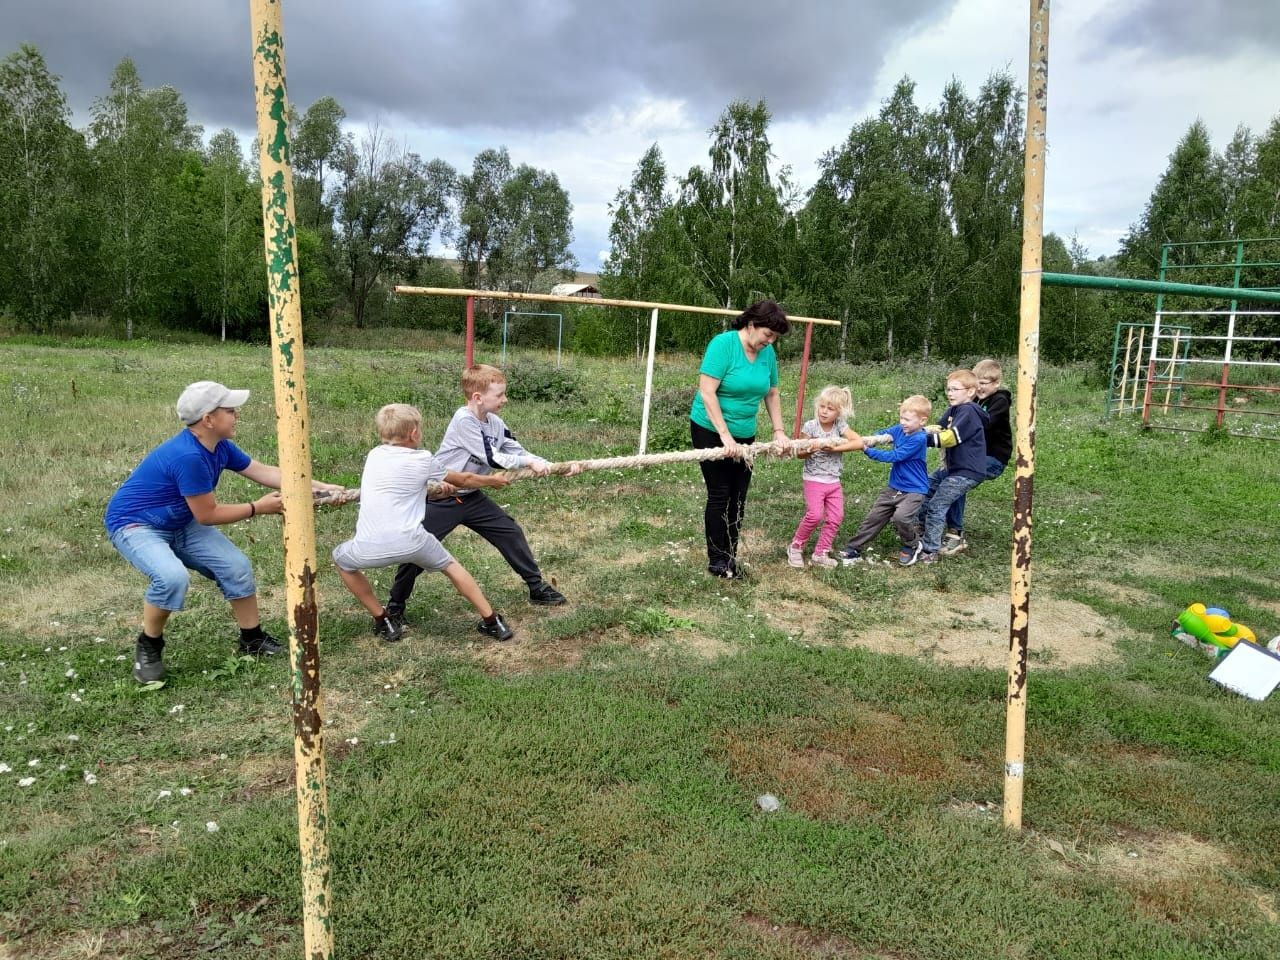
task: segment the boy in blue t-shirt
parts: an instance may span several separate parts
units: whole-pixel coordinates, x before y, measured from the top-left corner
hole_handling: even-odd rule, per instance
[[[947,378],[946,393],[950,405],[936,424],[926,428],[929,445],[943,448],[945,465],[930,476],[929,490],[916,521],[923,526],[921,563],[937,563],[947,514],[953,503],[986,478],[986,430],[989,420],[987,412],[975,402],[977,391],[977,378],[971,370],[954,370]]]
[[[248,558],[215,527],[282,511],[280,468],[253,460],[232,442],[239,420],[239,408],[250,398],[248,390],[232,390],[214,381],[201,381],[187,386],[175,406],[185,429],[150,452],[111,497],[103,520],[112,544],[124,558],[151,580],[144,597],[142,628],[136,643],[133,675],[141,684],[163,679],[164,628],[171,613],[183,608],[191,568],[216,582],[229,602],[240,629],[238,653],[251,656],[274,655],[284,647],[261,629],[254,576]],[[273,491],[255,501],[238,504],[219,504],[214,491],[224,469],[231,469]],[[339,491],[341,486],[313,482],[314,490]]]
[[[915,395],[905,399],[900,406],[900,422],[879,433],[864,438],[865,452],[870,459],[891,464],[889,480],[840,556],[841,563],[846,565],[859,562],[865,548],[891,520],[902,544],[899,559],[900,565],[909,566],[920,556],[922,547],[915,519],[928,488],[925,427],[932,408],[931,402],[923,396]],[[882,443],[892,444],[892,449],[884,451],[871,448]]]

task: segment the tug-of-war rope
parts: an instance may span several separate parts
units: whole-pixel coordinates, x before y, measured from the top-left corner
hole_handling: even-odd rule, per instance
[[[617,457],[567,461],[547,464],[547,473],[551,475],[566,475],[572,472],[631,469],[675,463],[712,461],[732,457],[742,459],[749,467],[760,457],[789,458],[801,453],[822,451],[844,441],[841,439],[819,438],[740,445],[733,449],[719,447]],[[334,492],[318,492],[315,497],[315,505],[340,505],[359,500],[360,492],[357,487]],[[503,476],[512,480],[525,479],[545,475],[531,468],[526,467],[505,471],[495,471],[495,475]],[[427,488],[428,495],[440,489],[439,484],[430,484]]]

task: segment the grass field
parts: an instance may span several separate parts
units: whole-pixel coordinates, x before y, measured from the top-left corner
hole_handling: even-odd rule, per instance
[[[1254,704],[1207,682],[1208,660],[1169,637],[1169,621],[1194,600],[1224,606],[1264,638],[1280,633],[1280,458],[1267,442],[1140,431],[1130,422],[1100,421],[1104,390],[1074,368],[1043,370],[1040,394],[1024,833],[1000,828],[1011,491],[1009,475],[970,496],[969,553],[931,568],[872,565],[826,571],[789,569],[783,549],[802,511],[798,462],[759,463],[748,508],[745,581],[713,581],[704,573],[701,478],[688,466],[520,482],[498,498],[525,526],[544,569],[571,599],[564,609],[534,609],[497,553],[465,530],[447,542],[519,632],[509,645],[481,641],[468,608],[441,577],[423,577],[409,609],[411,632],[400,645],[380,646],[327,563],[328,551],[354,529],[354,507],[319,511],[321,634],[337,957],[468,957],[976,958],[1269,958],[1280,956],[1280,695]],[[171,403],[185,383],[207,377],[254,390],[237,440],[262,461],[277,459],[266,348],[89,340],[63,343],[0,341],[0,717],[0,958],[297,957],[302,951],[289,696],[285,665],[235,660],[233,622],[217,591],[201,580],[168,630],[168,686],[143,693],[128,675],[143,582],[107,544],[100,521],[106,498],[146,451],[176,430]],[[460,345],[406,333],[386,351],[307,348],[315,476],[355,485],[381,403],[408,400],[425,410],[430,447],[456,405]],[[515,353],[508,421],[526,445],[554,460],[635,452],[642,365],[568,357],[560,374],[546,355]],[[810,381],[851,386],[859,431],[886,426],[906,393],[941,394],[944,364],[849,367],[817,363]],[[259,518],[226,530],[255,560],[268,629],[285,630],[279,519]],[[653,446],[683,449],[696,358],[664,357],[658,367]],[[885,468],[850,454],[846,468],[847,536],[886,479]],[[219,495],[246,500],[254,486],[229,474]],[[798,364],[786,364],[783,397],[793,403]],[[778,813],[757,810],[763,792],[781,799]]]

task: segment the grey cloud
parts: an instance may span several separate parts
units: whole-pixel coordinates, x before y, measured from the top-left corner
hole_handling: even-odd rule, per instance
[[[865,100],[886,50],[911,29],[942,17],[958,0],[847,0],[597,0],[427,0],[423,2],[300,0],[284,7],[286,56],[291,100],[304,107],[323,95],[333,95],[356,121],[381,114],[421,125],[547,130],[573,125],[581,114],[641,95],[685,99],[698,120],[711,120],[732,98],[766,99],[778,119],[815,115]],[[124,55],[134,58],[146,86],[173,85],[188,103],[193,120],[212,128],[252,129],[253,113],[248,6],[243,0],[188,4],[162,0],[114,0],[110,4],[70,0],[10,1],[0,23],[0,56],[27,40],[41,49],[80,117],[105,90],[111,70]]]
[[[1117,4],[1116,8],[1098,17],[1092,28],[1105,47],[1138,50],[1153,58],[1191,57],[1218,58],[1247,50],[1273,53],[1280,42],[1280,5],[1271,0],[1140,0],[1135,4]]]

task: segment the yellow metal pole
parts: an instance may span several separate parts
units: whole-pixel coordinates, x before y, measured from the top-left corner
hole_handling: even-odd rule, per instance
[[[1031,565],[1032,502],[1041,289],[1048,60],[1049,0],[1031,0],[1028,81],[1024,169],[1023,233],[1018,372],[1016,466],[1014,485],[1014,523],[1011,568],[1011,609],[1007,695],[1003,821],[1006,827],[1020,832],[1022,819]]]
[[[307,960],[328,960],[334,948],[330,915],[330,864],[325,766],[320,699],[315,537],[294,208],[280,0],[250,0],[262,199],[277,430],[284,505],[283,532],[287,602],[290,618],[290,656],[292,681],[296,787],[303,896],[304,944]]]

